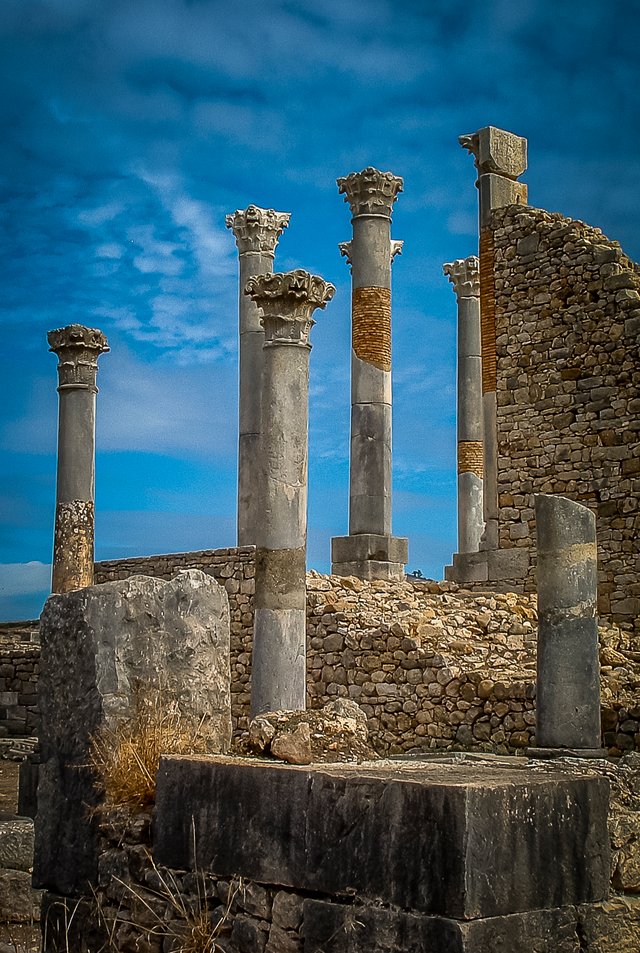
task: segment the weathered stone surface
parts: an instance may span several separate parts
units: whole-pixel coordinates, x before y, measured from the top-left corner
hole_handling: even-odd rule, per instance
[[[355,890],[361,897],[423,912],[464,919],[499,916],[522,911],[599,900],[606,896],[609,878],[609,847],[606,827],[608,782],[592,776],[569,777],[551,770],[406,762],[324,766],[321,770],[216,759],[165,758],[160,766],[156,807],[156,857],[160,863],[179,868],[194,862],[191,817],[196,819],[197,862],[219,876],[241,875],[266,883],[340,896]]]
[[[586,507],[564,497],[541,494],[535,497],[537,541],[538,618],[536,739],[538,746],[552,748],[598,749],[600,745],[600,700],[598,634],[596,612],[597,588],[597,554],[594,513]]]
[[[51,597],[45,605],[41,625],[42,655],[41,701],[42,717],[42,760],[39,783],[34,880],[39,885],[72,895],[96,879],[96,821],[87,812],[99,800],[91,771],[87,768],[90,739],[101,727],[112,727],[131,714],[136,691],[160,687],[187,718],[202,723],[213,749],[225,750],[230,740],[229,634],[228,600],[223,589],[210,577],[197,570],[187,570],[168,582],[140,576]]]
[[[312,758],[310,729],[308,723],[303,722],[290,731],[278,732],[271,743],[270,752],[274,757],[292,764],[302,765],[311,763]]]
[[[589,953],[636,953],[640,948],[640,898],[613,896],[607,901],[578,908],[579,921],[577,933],[580,939],[580,951],[585,950]]]
[[[32,888],[31,874],[25,870],[0,869],[0,922],[29,922],[38,920],[40,913],[40,906],[41,892]]]
[[[33,864],[34,836],[33,821],[27,818],[0,813],[0,868],[7,868],[30,872]]]
[[[433,953],[496,953],[503,951],[511,953],[582,953],[583,948],[577,936],[575,911],[571,908],[544,910],[466,922],[460,922],[440,917],[418,916],[406,912],[356,904],[347,906],[315,900],[305,900],[303,921],[304,953],[316,953],[319,949],[326,953],[405,953],[424,950]]]
[[[350,699],[339,698],[325,705],[322,709],[302,712],[279,712],[269,713],[256,717],[249,725],[248,748],[256,754],[270,754],[274,757],[292,764],[301,764],[369,760],[376,755],[368,742],[367,718],[361,708]]]

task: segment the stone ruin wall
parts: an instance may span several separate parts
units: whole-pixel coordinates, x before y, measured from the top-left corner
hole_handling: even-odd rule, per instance
[[[523,749],[534,741],[536,616],[534,595],[462,591],[453,583],[363,581],[309,572],[307,580],[308,707],[318,708],[339,696],[350,697],[366,711],[375,747],[382,753],[399,753],[418,748],[459,748],[509,752]],[[248,728],[253,622],[254,548],[246,547],[110,561],[96,564],[96,582],[108,582],[137,572],[168,579],[181,569],[198,568],[210,573],[228,590],[231,624],[231,682],[233,726],[237,736]],[[624,634],[605,627],[601,631],[603,718],[607,744],[612,754],[640,748],[640,656],[633,652]]]
[[[533,497],[537,492],[563,494],[592,508],[596,514],[601,570],[599,574],[599,616],[640,633],[640,269],[598,229],[538,209],[512,206],[493,212],[496,341],[497,351],[498,480],[500,549],[514,551],[513,566],[522,565],[523,573],[501,581],[502,588],[535,591],[535,531]]]
[[[536,620],[535,595],[462,590],[453,583],[363,581],[308,573],[308,707],[319,708],[337,697],[350,697],[366,712],[375,747],[382,754],[404,752],[419,748],[457,748],[509,752],[524,749],[534,741]],[[254,548],[244,547],[108,561],[96,564],[96,584],[121,579],[136,573],[168,579],[181,569],[198,568],[210,573],[226,588],[230,605],[232,718],[236,737],[248,728],[253,624]],[[626,634],[605,626],[601,630],[603,719],[605,742],[613,754],[640,748],[640,658]],[[15,735],[33,734],[36,721],[35,692],[40,651],[37,645],[0,645],[0,671],[6,671],[5,690],[16,692],[16,703],[27,700],[25,691],[17,691],[15,677],[24,677],[31,699],[32,720],[22,726],[20,709],[0,711],[0,734],[3,723]]]
[[[37,699],[40,653],[37,643],[38,621],[29,621],[16,623],[0,623],[0,754],[3,749],[3,739],[20,738],[36,734],[39,719]]]

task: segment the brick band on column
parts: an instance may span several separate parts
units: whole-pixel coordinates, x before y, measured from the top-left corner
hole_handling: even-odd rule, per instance
[[[495,316],[495,289],[494,244],[493,233],[491,229],[483,229],[480,235],[480,297],[481,319],[482,375],[482,394],[495,392],[497,388],[497,362]]]
[[[479,441],[459,441],[457,449],[458,473],[470,472],[476,474],[479,478],[483,479],[483,444]]]
[[[391,371],[391,294],[389,288],[354,288],[352,294],[352,343],[353,349],[358,358],[384,371]]]

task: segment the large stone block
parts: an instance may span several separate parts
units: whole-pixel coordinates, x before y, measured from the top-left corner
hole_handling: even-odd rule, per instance
[[[0,813],[0,868],[6,868],[30,872],[33,864],[34,836],[33,821],[29,818]]]
[[[609,878],[609,846],[607,830],[608,783],[603,778],[566,776],[559,771],[474,764],[446,765],[423,762],[326,766],[311,769],[218,759],[166,758],[159,769],[156,808],[156,860],[170,867],[189,868],[194,862],[221,876],[238,875],[263,882],[339,897],[355,893],[366,900],[396,905],[405,909],[459,919],[472,919],[599,900],[606,896]]]
[[[402,911],[371,906],[339,904],[307,899],[304,904],[303,925],[304,953],[392,953],[407,953],[411,951],[427,951],[431,953],[574,953],[583,953],[576,930],[577,920],[574,908],[542,910],[464,922],[433,916],[420,916]]]
[[[91,739],[102,727],[112,728],[131,713],[138,689],[160,688],[187,718],[203,722],[214,748],[225,751],[230,739],[229,609],[226,591],[211,577],[198,570],[186,570],[170,581],[141,576],[53,596],[45,604],[41,622],[42,670],[40,690],[42,717],[41,752],[34,874],[36,884],[68,895],[80,892],[95,881],[97,837],[95,817],[90,814],[98,799],[94,777],[87,765]]]
[[[398,537],[382,534],[366,534],[362,534],[331,538],[331,558],[333,563],[341,563],[368,560],[387,561],[405,564],[408,560],[408,539],[404,537]]]
[[[33,922],[38,920],[40,909],[41,893],[32,888],[31,873],[22,870],[0,869],[0,923],[13,922]]]

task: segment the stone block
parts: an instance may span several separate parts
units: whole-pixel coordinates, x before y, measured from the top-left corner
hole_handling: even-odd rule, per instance
[[[32,888],[31,873],[22,870],[0,869],[0,922],[37,922],[40,915],[40,908],[41,892]]]
[[[523,579],[527,574],[530,562],[530,555],[528,547],[514,547],[509,549],[497,550],[491,550],[487,552],[488,564],[488,581],[516,580]]]
[[[196,863],[222,877],[239,875],[264,883],[340,897],[354,893],[366,900],[458,919],[472,919],[599,900],[606,896],[609,879],[609,844],[607,830],[608,783],[599,777],[570,777],[558,771],[475,764],[446,765],[421,762],[394,764],[337,765],[309,768],[242,762],[222,758],[164,758],[159,771],[156,807],[156,862],[180,869]],[[193,858],[193,820],[196,828],[197,857]]]
[[[33,864],[34,838],[33,820],[26,818],[3,814],[0,814],[0,868],[5,868],[30,872]]]
[[[18,797],[18,814],[22,817],[35,818],[37,811],[37,793],[39,769],[39,762],[29,757],[20,763],[19,774]]]
[[[479,174],[493,173],[511,179],[516,179],[527,170],[527,139],[493,126],[488,126],[478,130],[477,159]]]
[[[488,579],[488,561],[486,552],[460,554],[457,553],[453,555],[453,565],[445,567],[445,578],[447,581],[456,582],[461,584],[475,582],[486,582]]]
[[[574,908],[548,909],[500,917],[485,918],[469,922],[461,922],[442,917],[420,916],[402,911],[362,905],[346,905],[309,899],[304,904],[303,934],[304,940],[303,953],[391,953],[407,953],[411,951],[427,951],[431,953],[497,953],[502,950],[511,953],[582,953],[576,930],[577,920]]]
[[[42,653],[41,700],[42,724],[34,877],[35,884],[63,894],[80,893],[96,880],[97,868],[97,825],[89,810],[99,802],[94,777],[87,765],[91,737],[104,727],[113,728],[131,713],[137,688],[159,688],[176,704],[182,715],[199,723],[202,718],[213,748],[225,750],[230,738],[229,612],[226,591],[211,577],[197,570],[186,570],[170,581],[140,576],[49,597],[41,618]]]
[[[343,577],[354,576],[361,579],[369,581],[377,579],[391,581],[404,581],[404,564],[369,559],[368,560],[340,563],[332,563],[332,574]]]
[[[396,537],[384,534],[362,534],[331,538],[331,557],[332,563],[341,563],[356,562],[368,560],[385,561],[396,563],[406,564],[408,560],[408,539],[404,537]]]

